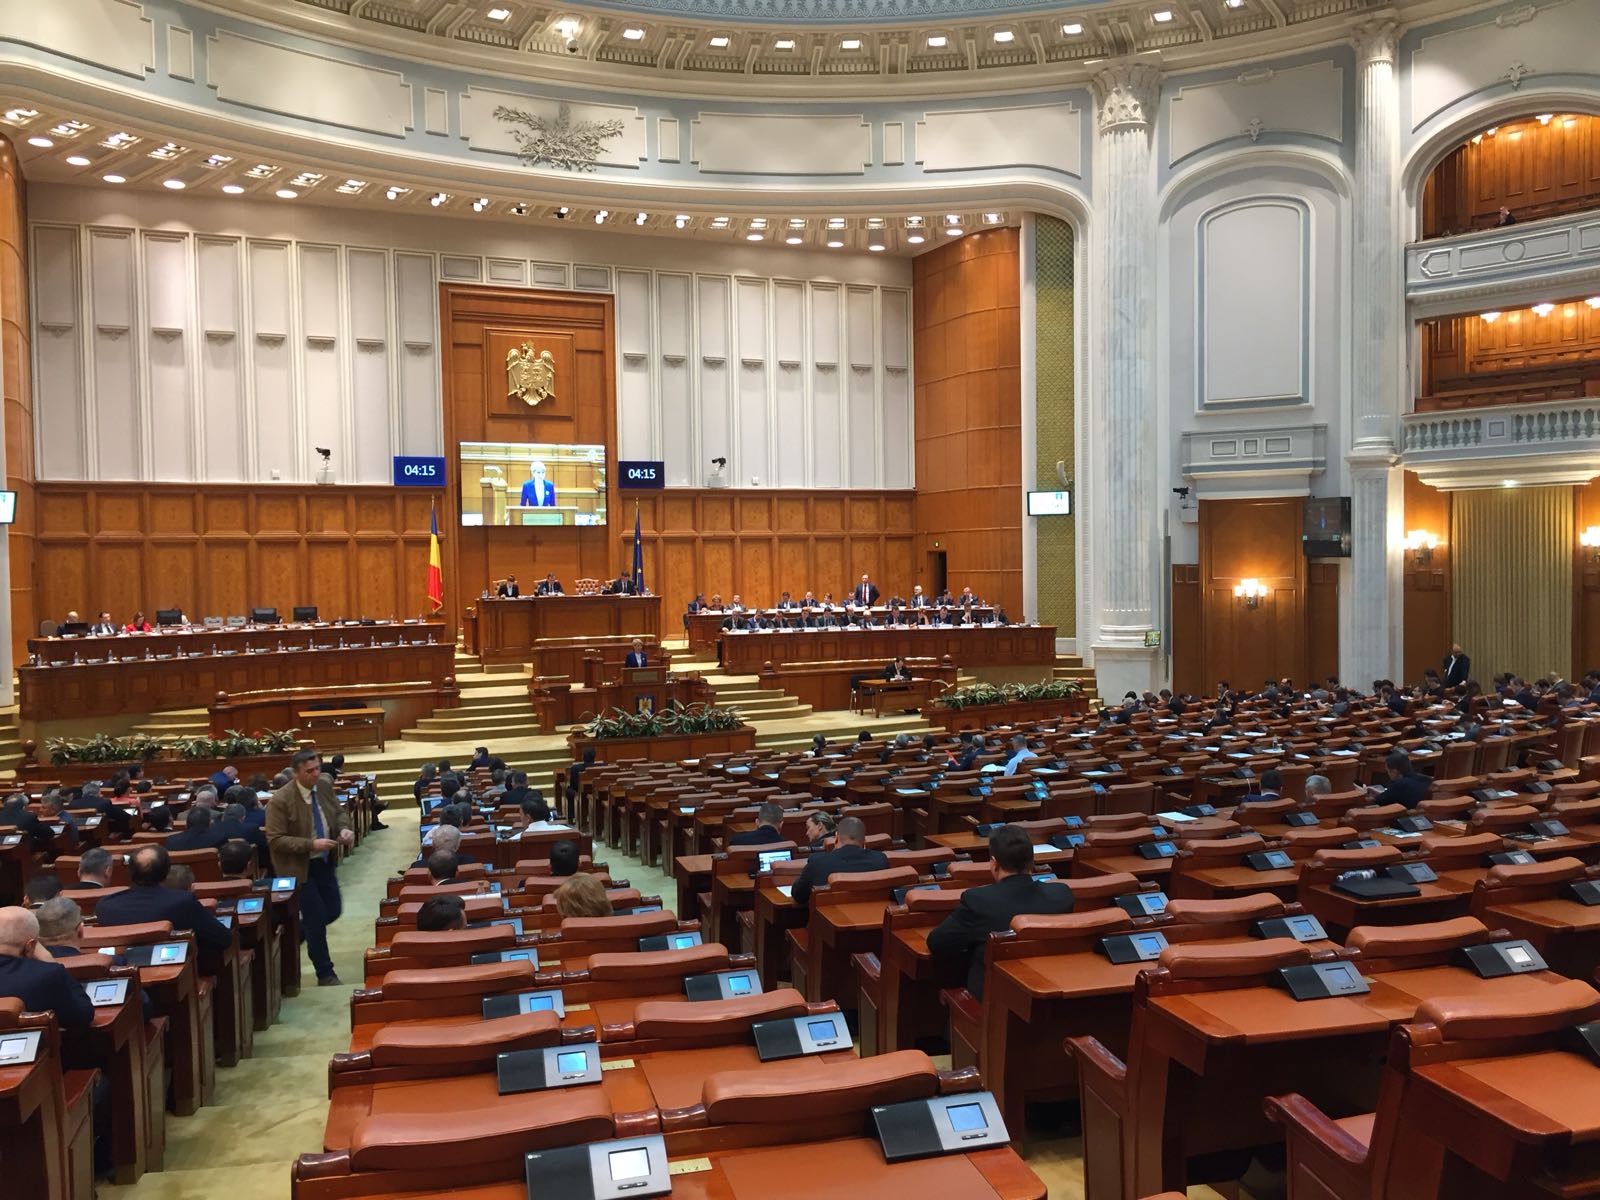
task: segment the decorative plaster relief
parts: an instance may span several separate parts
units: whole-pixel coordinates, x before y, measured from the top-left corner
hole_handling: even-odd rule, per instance
[[[398,72],[376,69],[246,37],[224,30],[208,38],[208,82],[222,101],[321,123],[401,138],[412,126],[412,89]]]
[[[1246,72],[1235,78],[1179,87],[1167,103],[1170,122],[1168,166],[1175,165],[1189,156],[1212,145],[1248,136],[1254,142],[1262,132],[1300,133],[1338,143],[1343,142],[1344,72],[1331,60],[1288,69]]]
[[[473,150],[517,156],[519,145],[512,127],[496,119],[495,112],[499,106],[508,106],[556,120],[563,104],[567,104],[572,121],[594,121],[623,120],[622,136],[605,141],[597,161],[604,166],[635,168],[646,156],[646,119],[637,108],[628,106],[569,102],[547,97],[536,97],[490,89],[470,87],[459,96],[460,134]]]
[[[1311,477],[1327,470],[1327,426],[1319,423],[1295,426],[1252,428],[1219,432],[1187,432],[1182,435],[1181,449],[1182,475],[1198,485],[1199,499],[1254,494],[1309,494]]]

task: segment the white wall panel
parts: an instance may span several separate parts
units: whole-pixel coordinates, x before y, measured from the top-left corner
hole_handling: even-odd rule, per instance
[[[412,126],[411,88],[398,73],[319,55],[221,30],[208,39],[208,77],[220,100],[283,115],[401,138]]]
[[[768,281],[764,279],[741,278],[736,281],[737,370],[738,477],[742,483],[756,478],[762,486],[772,486],[770,438],[771,434],[770,367],[768,359],[769,316],[767,307]]]
[[[840,362],[842,306],[839,287],[835,285],[811,284],[810,289],[810,323],[812,354],[811,391],[811,479],[817,487],[844,487],[843,430],[841,418],[841,374],[846,368]]]
[[[909,369],[911,341],[910,293],[895,289],[882,289],[880,302],[881,364],[881,442],[882,486],[886,488],[908,488],[912,486],[913,411]]]
[[[879,420],[877,411],[876,362],[878,343],[875,327],[875,289],[851,287],[846,294],[846,323],[847,369],[842,373],[846,383],[846,435],[848,470],[846,485],[853,488],[878,487]]]
[[[144,16],[143,6],[130,0],[74,0],[73,4],[46,0],[0,0],[0,35],[8,40],[29,44],[143,80],[146,71],[154,68],[153,22]]]
[[[354,482],[379,482],[390,478],[394,436],[398,431],[397,407],[391,383],[392,355],[388,325],[390,284],[388,255],[383,250],[351,248],[346,255],[350,335],[352,443],[349,453],[353,473],[342,475]]]
[[[142,427],[134,318],[135,241],[130,230],[94,229],[89,233],[90,373],[93,400],[89,412],[95,447],[95,477],[103,479],[140,479]]]
[[[88,476],[88,457],[85,442],[85,405],[83,328],[79,231],[74,227],[38,225],[33,230],[30,276],[33,284],[35,424],[41,478],[81,479]]]
[[[1210,145],[1238,138],[1255,138],[1263,132],[1303,133],[1335,142],[1343,141],[1344,86],[1342,70],[1331,61],[1280,70],[1258,68],[1244,71],[1235,78],[1182,87],[1169,99],[1169,166]]]
[[[190,314],[191,283],[190,240],[187,234],[143,233],[143,248],[146,374],[145,387],[147,419],[141,431],[147,435],[151,479],[182,482],[195,478],[195,421],[194,386],[191,371],[192,324]]]
[[[707,173],[798,175],[833,175],[860,174],[872,163],[871,128],[860,115],[823,116],[819,115],[772,116],[764,115],[702,112],[690,125],[691,160]]]
[[[1208,213],[1200,222],[1197,256],[1202,293],[1196,341],[1201,357],[1196,374],[1201,382],[1200,405],[1207,408],[1215,405],[1305,402],[1308,385],[1305,377],[1310,333],[1309,260],[1309,213],[1303,202],[1286,197],[1230,204]]]
[[[511,126],[494,118],[495,109],[502,105],[555,120],[562,105],[561,101],[490,89],[470,87],[459,96],[461,134],[473,150],[515,155],[519,148]],[[621,120],[625,128],[620,136],[605,141],[597,161],[608,165],[636,168],[646,157],[646,119],[636,107],[593,103],[569,103],[568,108],[572,122]]]
[[[197,477],[202,480],[233,481],[248,478],[247,430],[252,426],[246,409],[247,391],[242,368],[239,312],[241,295],[241,245],[237,238],[200,237],[197,241],[197,293],[201,332],[200,356],[199,421],[204,433],[202,459]]]
[[[810,435],[807,401],[805,284],[793,281],[775,281],[773,289],[775,372],[773,394],[776,456],[773,465],[772,486],[795,487],[807,484]]]
[[[699,484],[703,471],[699,459],[695,412],[691,386],[689,358],[692,348],[690,276],[659,271],[656,276],[659,349],[659,381],[660,446],[669,485],[691,486]]]
[[[254,476],[261,480],[304,478],[296,407],[295,368],[292,312],[293,294],[290,246],[285,242],[249,241],[246,254],[251,321],[249,325],[255,459]]]
[[[653,339],[653,290],[651,272],[618,268],[616,314],[618,348],[621,358],[618,380],[617,452],[618,459],[649,460],[656,458],[651,348]]]
[[[297,278],[302,345],[300,356],[299,407],[304,443],[302,453],[309,455],[318,447],[330,450],[334,480],[353,483],[355,477],[349,457],[349,440],[346,427],[350,412],[342,402],[345,375],[339,299],[342,293],[338,249],[332,246],[299,245]],[[320,456],[308,459],[314,476],[321,468]]]
[[[698,371],[700,456],[708,461],[717,457],[728,458],[730,478],[744,480],[748,474],[739,459],[734,441],[731,369],[729,358],[731,316],[729,278],[717,276],[697,276],[696,283],[699,354]]]
[[[928,112],[916,126],[916,159],[928,172],[1023,166],[1038,166],[1078,176],[1083,174],[1082,151],[1083,113],[1070,104]]]

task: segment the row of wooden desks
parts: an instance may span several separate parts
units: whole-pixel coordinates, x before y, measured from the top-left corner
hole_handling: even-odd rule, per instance
[[[832,630],[790,630],[721,633],[722,665],[733,674],[758,674],[766,662],[819,662],[833,660],[864,660],[886,663],[897,657],[948,659],[963,667],[1047,666],[1054,663],[1056,654],[1056,630],[1054,626],[1010,625],[990,627],[908,627]]]
[[[463,633],[466,649],[486,662],[531,662],[538,642],[552,639],[637,637],[657,642],[661,635],[661,599],[655,596],[597,595],[482,598],[464,614]]]
[[[784,608],[746,608],[736,612],[724,609],[703,609],[698,612],[683,614],[690,650],[713,650],[727,620],[759,615],[779,625],[795,624],[824,616],[835,622],[844,622],[860,609],[837,606],[827,609],[815,605],[809,610],[798,607]],[[982,621],[990,618],[994,610],[991,605],[979,605],[966,608],[951,605],[947,611],[953,615],[970,614],[975,620]],[[934,619],[937,608],[912,609],[908,606],[903,611],[904,623],[918,625]],[[877,606],[866,611],[874,624],[888,624],[891,614],[887,606]]]

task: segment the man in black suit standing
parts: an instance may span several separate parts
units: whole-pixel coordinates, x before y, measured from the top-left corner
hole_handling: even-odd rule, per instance
[[[808,906],[809,896],[813,888],[825,883],[834,874],[880,871],[888,868],[888,859],[882,851],[867,849],[865,825],[858,817],[845,817],[838,821],[835,832],[835,849],[814,853],[807,859],[804,869],[792,888],[791,897],[795,904],[803,908]]]
[[[625,668],[642,668],[648,666],[648,658],[642,640],[635,638],[632,643],[632,648],[625,658]]]
[[[868,574],[863,573],[858,584],[852,593],[852,602],[858,606],[869,607],[877,603],[880,593],[879,589],[870,581]]]
[[[497,596],[504,598],[516,598],[521,596],[520,587],[515,575],[510,575],[499,584],[497,590]]]
[[[771,801],[761,803],[757,813],[757,825],[755,829],[741,832],[730,836],[727,843],[730,847],[760,845],[782,842],[786,840],[780,830],[784,811],[782,805]]]
[[[169,853],[164,846],[152,845],[135,850],[129,865],[130,886],[125,890],[106,897],[96,907],[96,922],[102,926],[137,924],[156,921],[170,921],[174,930],[192,931],[201,949],[222,950],[232,943],[232,934],[202,904],[192,892],[163,887],[171,866]]]
[[[1453,644],[1450,653],[1444,660],[1444,687],[1448,689],[1458,688],[1464,685],[1470,677],[1471,660],[1462,650],[1460,644]]]
[[[983,947],[990,933],[1008,930],[1013,917],[1026,914],[1062,914],[1073,909],[1072,890],[1061,884],[1036,882],[1032,877],[1033,848],[1030,836],[1016,825],[1005,825],[989,837],[993,883],[963,890],[959,905],[926,937],[929,950],[935,959],[967,962],[967,988],[975,998],[982,998],[984,967]]]

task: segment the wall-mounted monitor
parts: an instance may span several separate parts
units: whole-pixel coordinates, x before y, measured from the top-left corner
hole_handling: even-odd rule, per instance
[[[1027,510],[1029,516],[1072,515],[1072,493],[1068,491],[1028,491],[1027,496]]]
[[[1351,503],[1348,497],[1319,498],[1309,496],[1304,503],[1302,542],[1305,556],[1311,558],[1349,557],[1351,553]]]
[[[604,445],[492,442],[462,442],[459,446],[459,472],[461,495],[461,523],[466,526],[604,526],[607,522],[607,465]]]
[[[9,525],[15,523],[17,492],[10,490],[0,490],[0,525]]]

